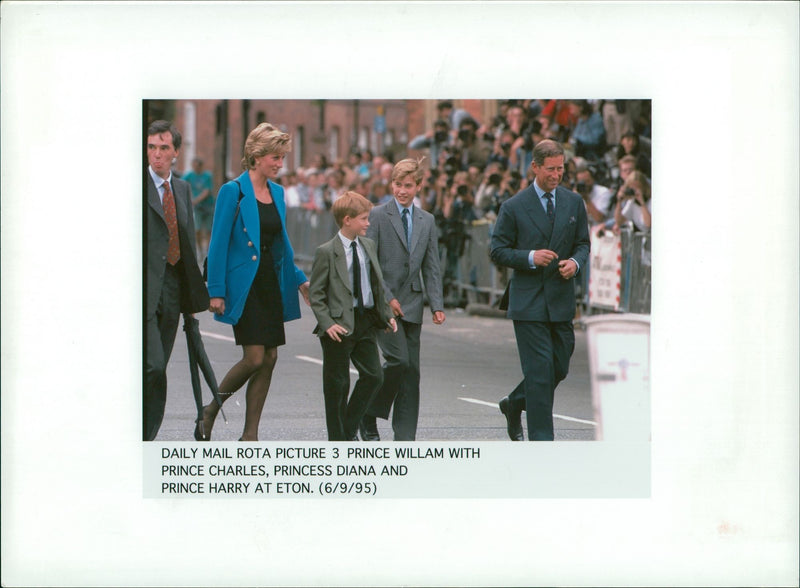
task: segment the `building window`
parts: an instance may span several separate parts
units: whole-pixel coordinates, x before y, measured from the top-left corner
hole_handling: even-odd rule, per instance
[[[329,144],[328,159],[330,164],[333,164],[338,159],[339,155],[339,138],[340,132],[338,126],[335,126],[330,129],[329,138]]]
[[[375,155],[383,153],[383,151],[381,148],[379,139],[380,135],[372,128],[370,135],[370,149]]]
[[[196,156],[196,148],[197,144],[196,133],[196,108],[195,103],[190,101],[184,104],[183,140],[182,145],[183,165],[183,171],[185,172],[191,169],[191,164]]]
[[[298,126],[296,131],[295,138],[292,142],[293,144],[293,169],[297,169],[303,166],[305,137],[303,126]]]

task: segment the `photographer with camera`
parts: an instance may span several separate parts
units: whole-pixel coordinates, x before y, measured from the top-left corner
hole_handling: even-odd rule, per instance
[[[584,161],[577,164],[576,173],[576,179],[575,190],[582,198],[586,207],[588,217],[591,226],[602,224],[607,220],[610,209],[610,204],[613,196],[611,192],[607,187],[599,185],[595,181],[593,168]]]
[[[461,122],[458,128],[458,135],[455,143],[461,153],[461,157],[459,161],[459,171],[467,171],[470,166],[485,167],[490,155],[491,149],[485,142],[483,134],[478,135],[478,124],[473,118],[464,118]]]
[[[431,168],[439,168],[440,155],[448,144],[452,143],[449,132],[450,126],[446,119],[439,119],[434,122],[433,129],[412,139],[408,144],[408,149],[420,150],[428,148]]]
[[[533,160],[533,146],[544,139],[542,123],[538,119],[526,120],[521,130],[519,135],[512,145],[510,152],[510,161],[509,168],[517,170],[522,174],[526,174],[530,171],[530,167]]]
[[[463,255],[465,242],[468,237],[465,226],[478,218],[473,210],[474,196],[467,171],[458,171],[452,177],[444,176],[444,181],[440,175],[439,182],[446,185],[441,198],[441,207],[435,211],[435,217],[440,230],[440,243],[445,249],[445,265],[443,277],[443,282],[445,305],[449,307],[456,306],[460,303],[458,286],[459,278],[459,259]]]
[[[475,193],[474,211],[477,218],[488,218],[493,220],[496,216],[495,204],[502,181],[505,168],[502,163],[495,161],[489,163]]]
[[[493,149],[488,159],[488,163],[499,162],[507,170],[511,165],[511,159],[512,147],[517,138],[513,131],[509,129],[503,129],[494,140],[493,145]]]
[[[617,202],[614,215],[615,219],[615,231],[628,222],[632,223],[636,231],[643,232],[649,231],[651,226],[651,200],[650,183],[646,175],[640,171],[634,170],[628,177],[620,188],[617,194]]]
[[[587,100],[575,102],[580,109],[579,117],[571,136],[570,141],[574,146],[576,155],[591,160],[598,160],[602,158],[606,148],[605,131],[601,114],[595,110],[593,104]]]

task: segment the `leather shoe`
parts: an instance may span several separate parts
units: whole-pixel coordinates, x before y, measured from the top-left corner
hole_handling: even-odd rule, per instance
[[[509,437],[512,441],[524,441],[524,435],[521,420],[521,411],[516,411],[510,408],[509,397],[505,397],[499,401],[499,408],[501,412],[505,417],[507,422],[507,430]]]
[[[359,424],[359,430],[362,441],[379,441],[380,439],[379,433],[377,428],[376,417],[368,415],[364,415]]]

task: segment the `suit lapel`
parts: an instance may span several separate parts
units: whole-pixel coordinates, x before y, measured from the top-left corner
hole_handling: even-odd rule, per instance
[[[410,252],[413,252],[420,240],[422,230],[424,226],[424,218],[421,211],[415,206],[413,209],[413,217]]]
[[[548,219],[544,209],[532,184],[523,193],[525,196],[525,209],[532,221],[544,235],[551,235],[553,230]]]
[[[386,213],[389,217],[390,223],[394,229],[404,248],[408,251],[409,249],[406,241],[406,237],[402,223],[402,220],[397,209],[396,201],[393,199],[385,205],[386,209]]]
[[[172,182],[170,185],[172,189],[174,196],[176,208],[176,215],[179,228],[186,230],[187,226],[188,211],[186,205],[187,200],[185,190],[188,185],[176,182]]]
[[[567,198],[562,188],[558,187],[556,191],[555,220],[554,221],[550,243],[551,248],[554,248],[554,246],[567,224],[569,213],[569,208]]]
[[[148,204],[158,215],[164,222],[166,225],[166,221],[164,214],[163,207],[160,200],[159,194],[149,170],[146,172],[148,185]]]
[[[256,251],[260,251],[260,219],[253,186],[247,171],[245,171],[237,178],[241,186],[243,195],[240,208],[240,213],[249,238],[253,243]],[[238,191],[236,197],[238,200]]]
[[[346,255],[343,244],[340,237],[338,235],[334,237],[333,243],[334,263],[335,270],[341,280],[347,289],[351,296],[353,296],[351,279],[347,268]]]
[[[374,243],[368,243],[363,240],[360,241],[369,260],[370,266],[369,278],[373,299],[373,305],[377,311],[380,307],[381,283],[378,278],[378,272],[381,268],[378,264],[377,254]]]

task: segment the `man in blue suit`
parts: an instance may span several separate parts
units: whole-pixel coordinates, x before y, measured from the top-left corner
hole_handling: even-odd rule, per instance
[[[532,167],[535,177],[534,183],[501,205],[491,243],[491,258],[495,264],[515,269],[509,284],[509,300],[507,316],[513,320],[516,339],[524,379],[511,394],[500,401],[500,409],[507,419],[508,432],[511,440],[522,440],[521,411],[526,409],[529,440],[554,440],[553,409],[555,387],[566,377],[575,342],[572,322],[576,307],[574,279],[588,261],[590,244],[585,206],[580,196],[560,185],[564,171],[564,150],[560,144],[551,140],[543,140],[534,147]]]

